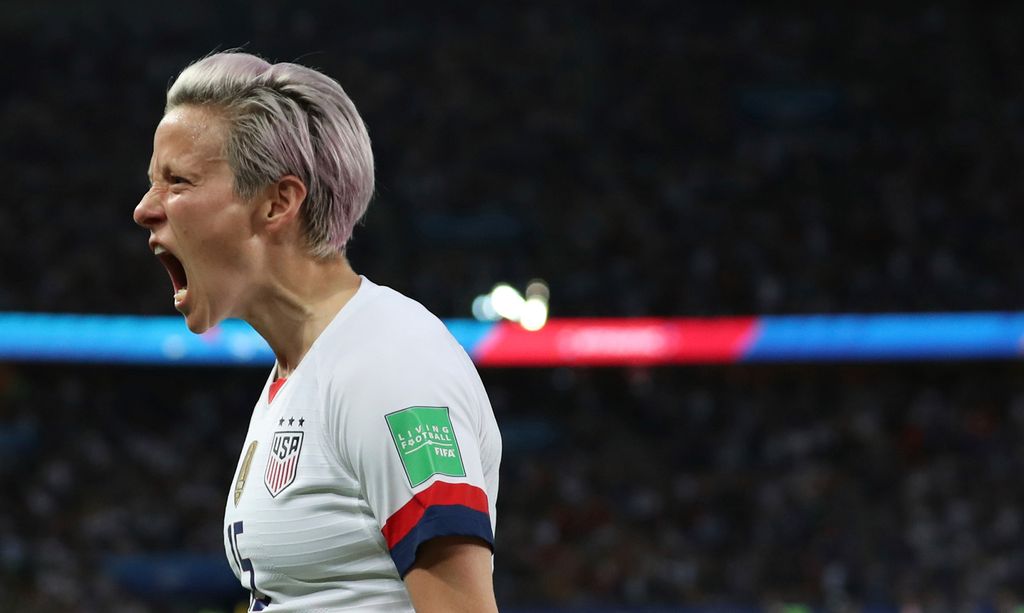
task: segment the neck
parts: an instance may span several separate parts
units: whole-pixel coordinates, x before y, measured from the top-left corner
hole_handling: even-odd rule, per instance
[[[354,272],[345,258],[341,256],[327,260],[315,260],[308,258],[297,258],[270,271],[270,276],[259,295],[251,301],[252,307],[244,318],[269,344],[277,359],[277,377],[287,377],[293,372],[316,339],[359,288],[361,278]]]

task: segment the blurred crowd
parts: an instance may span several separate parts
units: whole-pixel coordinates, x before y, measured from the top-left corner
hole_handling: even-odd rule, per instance
[[[0,310],[171,314],[171,286],[130,215],[145,188],[151,141],[169,81],[185,64],[209,52],[241,45],[272,60],[305,62],[339,79],[370,126],[377,161],[378,193],[348,252],[356,270],[409,294],[443,317],[468,316],[472,298],[501,281],[547,280],[555,317],[1022,309],[1024,207],[1024,5],[804,6],[639,2],[595,5],[438,2],[395,9],[373,3],[182,2],[168,10],[136,2],[14,2],[0,7],[0,54],[9,59],[0,104],[0,141],[8,198],[0,231]],[[1024,462],[1024,379],[1014,366],[946,366],[484,371],[505,439],[495,578],[499,599],[507,606],[624,604],[808,603],[834,610],[887,605],[906,610],[957,610],[979,601],[999,610],[1014,606],[1024,581],[1020,476]],[[224,611],[232,602],[154,602],[108,572],[111,556],[174,551],[220,556],[221,520],[228,485],[263,372],[38,367],[0,366],[0,478],[7,502],[0,507],[0,587],[7,609],[21,611],[194,611],[199,604]]]
[[[833,611],[1013,611],[1024,584],[1024,497],[1018,482],[1024,467],[1024,374],[1016,365],[745,367],[672,369],[484,371],[505,442],[495,563],[496,590],[503,607],[629,605],[759,605],[803,603]],[[223,506],[252,405],[265,373],[248,370],[85,369],[73,375],[51,366],[3,368],[0,385],[0,483],[9,501],[0,515],[0,588],[10,609],[28,613],[47,611],[193,613],[201,606],[224,612],[244,594],[221,564],[227,588],[181,590],[166,599],[110,570],[116,556],[185,552],[221,561]]]
[[[501,569],[497,577],[506,594],[536,594],[552,602],[591,605],[602,603],[806,603],[832,612],[889,606],[894,611],[994,610],[1017,604],[1024,573],[1021,492],[1016,482],[1024,463],[1024,381],[1018,367],[749,367],[713,370],[554,371],[547,382],[522,374],[517,377],[538,387],[521,398],[497,395],[513,459],[504,475]],[[528,447],[538,428],[551,427],[546,446]],[[527,400],[542,389],[553,390],[543,402]],[[560,572],[537,573],[544,566]]]
[[[1024,156],[1024,8],[1018,4],[893,7],[825,6],[802,10],[723,3],[644,2],[598,6],[434,3],[396,11],[362,3],[184,2],[171,11],[111,0],[97,3],[19,3],[0,18],[0,52],[12,60],[0,110],[0,138],[8,179],[7,223],[0,225],[0,260],[13,263],[0,271],[0,310],[170,313],[170,284],[145,247],[146,233],[131,223],[131,212],[144,190],[152,137],[168,83],[185,64],[211,51],[241,45],[274,60],[297,60],[320,68],[343,83],[365,116],[374,142],[378,173],[377,196],[349,251],[356,269],[416,297],[442,316],[468,316],[472,299],[502,280],[523,286],[534,276],[549,281],[554,315],[679,315],[1018,308],[1024,270],[1019,242]]]

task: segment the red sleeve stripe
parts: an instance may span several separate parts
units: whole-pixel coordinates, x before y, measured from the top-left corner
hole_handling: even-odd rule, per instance
[[[452,483],[437,481],[429,487],[415,495],[410,501],[388,518],[382,530],[389,550],[402,540],[416,525],[429,507],[441,505],[462,505],[490,516],[486,493],[480,488],[464,483]]]

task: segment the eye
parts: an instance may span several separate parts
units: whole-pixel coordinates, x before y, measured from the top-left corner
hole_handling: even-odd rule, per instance
[[[188,180],[180,176],[175,175],[171,175],[168,177],[170,184],[175,185],[183,184],[188,185],[192,184]]]

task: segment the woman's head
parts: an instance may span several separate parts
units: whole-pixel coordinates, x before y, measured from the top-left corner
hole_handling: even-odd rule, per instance
[[[303,231],[310,255],[320,258],[329,257],[343,250],[356,224],[365,213],[374,189],[374,168],[369,136],[355,106],[338,83],[316,70],[290,63],[271,64],[251,54],[228,52],[211,55],[190,65],[176,79],[167,94],[165,114],[180,106],[189,105],[205,107],[223,117],[227,130],[223,153],[233,171],[237,195],[246,200],[285,175],[295,175],[306,185],[307,193],[301,212]]]

